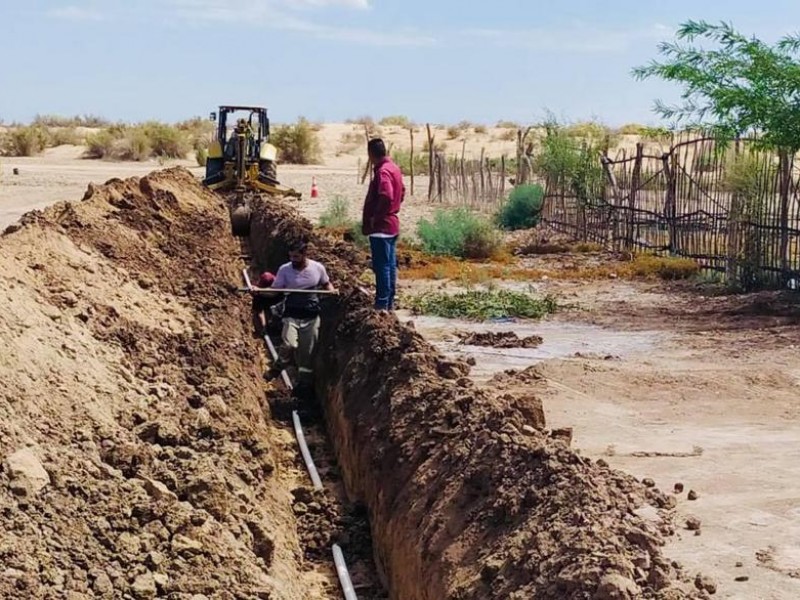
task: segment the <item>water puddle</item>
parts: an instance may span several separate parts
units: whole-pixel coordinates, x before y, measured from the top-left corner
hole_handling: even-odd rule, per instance
[[[474,357],[476,364],[471,371],[475,379],[489,378],[495,374],[510,369],[524,369],[547,360],[575,357],[622,358],[651,350],[665,335],[661,332],[638,331],[634,332],[613,330],[590,325],[547,321],[539,322],[493,322],[479,323],[434,317],[402,315],[402,321],[412,320],[417,331],[447,356],[462,358]],[[535,348],[504,349],[461,345],[456,332],[483,332],[487,331],[500,332],[512,331],[519,337],[538,336],[543,337],[543,343]]]

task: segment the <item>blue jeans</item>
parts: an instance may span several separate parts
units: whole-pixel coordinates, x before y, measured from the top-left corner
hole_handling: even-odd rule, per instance
[[[375,274],[377,289],[375,303],[375,308],[379,310],[393,310],[394,306],[396,286],[397,268],[396,248],[397,236],[390,238],[369,237],[372,259],[372,268]]]

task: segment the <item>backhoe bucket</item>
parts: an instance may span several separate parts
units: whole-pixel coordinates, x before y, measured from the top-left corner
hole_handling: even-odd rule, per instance
[[[236,237],[248,237],[250,233],[251,210],[246,204],[242,204],[232,208],[230,215],[232,230],[232,234]]]

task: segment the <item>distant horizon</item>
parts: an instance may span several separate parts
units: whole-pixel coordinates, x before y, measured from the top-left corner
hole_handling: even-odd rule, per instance
[[[97,114],[114,122],[175,121],[207,114],[230,101],[268,106],[275,123],[291,123],[302,115],[314,122],[335,123],[367,113],[375,118],[402,113],[414,121],[450,124],[465,120],[489,126],[503,119],[529,125],[543,120],[548,109],[567,123],[596,120],[614,128],[631,123],[653,126],[668,125],[653,112],[655,100],[676,101],[681,91],[676,86],[655,80],[635,81],[630,70],[658,57],[658,43],[672,40],[677,26],[688,19],[726,20],[745,34],[771,41],[800,28],[800,4],[793,0],[773,0],[767,10],[754,11],[744,0],[698,2],[676,0],[667,5],[619,0],[613,6],[588,0],[571,0],[545,7],[509,0],[480,3],[414,0],[138,0],[135,4],[118,0],[33,0],[4,7],[4,18],[12,24],[0,39],[0,51],[7,61],[0,74],[0,120],[28,122],[37,114]]]
[[[380,121],[385,118],[396,117],[407,117],[417,128],[424,127],[429,124],[433,127],[444,127],[455,126],[468,121],[472,126],[484,126],[490,128],[501,128],[500,123],[514,123],[521,127],[539,127],[544,126],[543,119],[538,121],[524,122],[501,118],[493,122],[483,122],[466,119],[456,119],[444,122],[427,121],[415,119],[408,115],[396,114],[390,114],[377,116],[365,115],[338,120],[323,121],[309,118],[301,114],[297,119],[289,121],[278,120],[269,111],[270,121],[272,126],[292,125],[298,122],[300,118],[304,118],[313,124],[324,125],[347,125],[360,126],[362,119],[369,118],[373,120],[375,124],[384,127],[389,127],[393,125],[381,125]],[[116,119],[108,118],[102,114],[81,113],[72,115],[42,112],[35,114],[29,119],[22,121],[17,120],[13,121],[4,120],[0,114],[0,127],[28,126],[34,124],[37,118],[47,118],[68,120],[89,118],[101,121],[108,125],[137,125],[149,122],[157,122],[173,125],[195,119],[208,120],[208,115],[193,115],[179,118],[174,120],[155,118],[141,119]],[[617,124],[612,124],[597,118],[585,118],[572,120],[560,119],[559,124],[566,126],[590,123],[596,123],[613,130],[629,125],[636,125],[648,128],[669,127],[668,123],[664,122],[654,123],[630,121]],[[75,127],[96,128],[89,125],[70,125],[64,127]],[[51,127],[60,127],[57,125],[47,125]],[[213,107],[214,111],[219,107]]]

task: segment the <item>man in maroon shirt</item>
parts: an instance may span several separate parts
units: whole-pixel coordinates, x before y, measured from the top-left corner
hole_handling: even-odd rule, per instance
[[[362,222],[362,234],[369,236],[372,259],[372,266],[376,279],[376,289],[375,309],[382,311],[390,311],[394,309],[397,267],[396,244],[400,229],[398,214],[405,197],[405,188],[401,171],[397,165],[388,157],[383,139],[375,138],[368,141],[368,154],[375,171],[364,203]]]
[[[271,296],[260,295],[256,292],[252,292],[252,307],[253,311],[257,317],[260,325],[260,336],[267,335],[267,331],[269,320],[269,312],[273,306],[283,301],[283,297],[275,295]],[[255,286],[256,288],[265,289],[270,288],[275,281],[275,277],[270,271],[264,271],[260,276]]]

